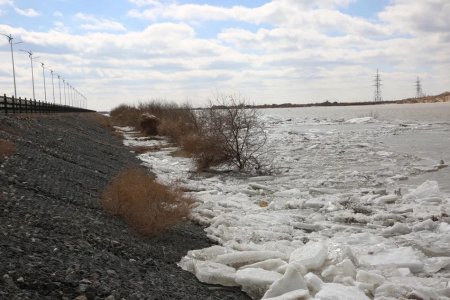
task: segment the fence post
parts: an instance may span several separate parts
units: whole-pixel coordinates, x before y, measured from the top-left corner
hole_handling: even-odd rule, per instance
[[[34,101],[34,113],[37,113],[37,103],[35,98]]]
[[[19,113],[23,112],[22,111],[22,100],[20,96],[19,99],[19,104],[18,109],[19,107]]]
[[[7,106],[7,97],[5,93],[4,96],[4,101],[3,101],[5,113],[6,115],[8,113]]]
[[[25,113],[29,112],[27,111],[28,105],[26,97],[24,100],[24,109]]]
[[[15,100],[14,96],[11,96],[12,102],[12,112],[15,113],[16,111],[15,104]]]

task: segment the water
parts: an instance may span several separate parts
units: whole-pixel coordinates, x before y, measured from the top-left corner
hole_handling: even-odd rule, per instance
[[[337,130],[341,132],[353,132],[361,134],[368,130],[372,132],[379,130],[379,134],[375,134],[377,140],[389,151],[408,154],[416,157],[418,165],[429,166],[438,164],[442,161],[450,165],[450,103],[419,104],[394,104],[367,106],[329,107],[288,108],[276,109],[268,109],[263,111],[264,115],[276,116],[295,123],[300,123],[307,130]],[[442,191],[450,192],[450,168],[448,167],[435,172],[427,172],[410,177],[406,183],[416,185],[428,180],[437,180]],[[362,118],[371,117],[375,119],[375,123],[348,124],[344,121],[354,118]]]

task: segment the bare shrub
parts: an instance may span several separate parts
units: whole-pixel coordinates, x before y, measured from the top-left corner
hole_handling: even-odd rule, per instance
[[[0,161],[2,161],[6,158],[12,155],[15,151],[15,145],[9,141],[1,139],[0,140]]]
[[[148,135],[156,135],[154,134],[164,135],[170,137],[174,142],[179,143],[180,138],[191,132],[195,123],[195,120],[190,106],[186,104],[180,105],[162,100],[152,100],[148,102],[142,103],[136,106],[121,105],[112,110],[110,114],[115,124],[123,126],[132,126],[141,130]],[[159,124],[154,123],[150,124],[141,124],[141,116],[145,114],[152,115],[160,120]]]
[[[136,107],[128,105],[123,104],[111,110],[110,115],[113,119],[113,123],[116,125],[123,126],[132,126],[136,128],[139,128],[140,115],[143,114]]]
[[[254,108],[248,106],[245,99],[241,97],[233,95],[227,96],[218,96],[213,103],[211,102],[209,107],[201,112],[198,118],[198,140],[199,146],[194,155],[196,159],[198,167],[202,169],[223,164],[233,165],[241,171],[254,169],[258,170],[262,167],[262,163],[260,159],[261,151],[267,140],[267,136],[264,129],[264,125],[258,111]]]
[[[118,175],[105,190],[102,196],[101,201],[105,210],[114,215],[119,216],[125,220],[127,224],[139,233],[145,235],[152,235],[160,233],[171,226],[184,220],[189,216],[191,206],[193,202],[192,198],[184,196],[180,190],[172,190],[165,186],[155,182],[153,178],[149,176],[145,170],[138,168],[131,168]]]

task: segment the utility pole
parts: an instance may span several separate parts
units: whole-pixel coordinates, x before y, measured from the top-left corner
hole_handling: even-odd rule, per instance
[[[377,70],[377,71],[374,82],[375,82],[374,87],[375,85],[374,100],[376,102],[382,101],[381,90],[381,78],[378,69]]]
[[[13,43],[13,38],[11,34],[7,35],[2,33],[1,34],[8,38],[8,41],[10,45],[12,62],[13,76],[14,88],[14,92],[15,98],[17,98],[17,94],[16,83],[15,71],[14,56],[13,45],[23,43],[21,42]]]
[[[420,79],[421,78],[417,77],[416,84],[416,98],[420,98],[424,96],[421,85]]]
[[[65,105],[67,105],[66,102],[66,84],[64,78],[63,80],[64,93],[64,97],[65,101],[64,100]]]
[[[52,82],[53,98],[53,102],[55,105],[55,96],[54,81],[54,71],[52,70],[50,70],[52,78]]]
[[[62,105],[61,88],[61,83],[60,85],[61,81],[61,77],[58,73],[59,88],[59,95],[60,105]]]
[[[27,53],[28,53],[30,60],[31,67],[32,81],[33,100],[36,100],[35,96],[34,79],[33,61],[33,54],[32,52],[28,50],[29,51],[25,50],[19,50]]]
[[[44,91],[44,97],[46,103],[47,101],[46,86],[45,76],[45,72],[44,63],[41,62],[42,69],[43,73]]]

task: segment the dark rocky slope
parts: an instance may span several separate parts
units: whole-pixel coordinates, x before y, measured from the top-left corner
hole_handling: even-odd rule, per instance
[[[0,164],[0,299],[195,299],[249,299],[240,290],[203,285],[190,274],[181,270],[175,265],[189,249],[203,248],[210,244],[202,229],[192,224],[182,224],[155,238],[144,238],[136,235],[120,220],[105,213],[99,205],[99,197],[103,189],[114,176],[127,166],[139,163],[127,149],[105,129],[87,115],[65,115],[35,116],[0,116],[0,139],[11,141],[16,145],[16,152]]]

